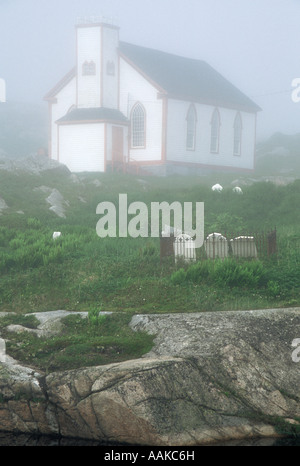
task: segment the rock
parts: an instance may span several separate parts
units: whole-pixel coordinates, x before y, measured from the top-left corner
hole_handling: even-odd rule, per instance
[[[53,211],[56,215],[62,218],[66,218],[65,211],[65,207],[69,206],[68,202],[64,200],[63,196],[61,194],[57,189],[53,189],[50,195],[47,197],[46,202],[48,202],[51,206],[49,210]]]
[[[9,158],[1,151],[0,154],[0,170],[11,171],[15,170],[15,164],[13,160]]]
[[[94,180],[90,182],[97,187],[101,187],[102,185],[102,184],[98,179],[94,179]]]
[[[79,178],[76,174],[72,173],[69,177],[70,181],[74,183],[75,184],[82,184],[81,180]]]
[[[60,333],[63,327],[61,319],[70,315],[79,315],[83,318],[87,318],[89,312],[76,312],[59,310],[55,311],[42,312],[27,314],[24,316],[35,316],[40,322],[36,329],[25,327],[21,325],[12,324],[6,327],[9,332],[24,333],[29,333],[34,334],[39,337],[49,338]]]
[[[66,166],[44,155],[35,154],[30,156],[17,159],[13,159],[5,156],[1,156],[0,165],[0,170],[3,170],[11,172],[24,171],[37,175],[49,170],[58,170],[63,173],[70,174],[70,172]]]
[[[85,368],[45,375],[37,373],[29,368],[7,363],[0,364],[0,395],[2,400],[0,412],[0,430],[49,434],[59,433],[65,437],[73,437],[134,445],[179,446],[193,446],[221,442],[225,440],[276,436],[275,424],[278,419],[291,428],[299,428],[300,408],[300,376],[299,367],[292,359],[292,342],[297,335],[300,322],[300,308],[269,310],[197,313],[193,314],[143,315],[134,316],[130,325],[136,331],[143,330],[156,336],[152,350],[142,358],[103,366]],[[47,312],[40,315],[41,324],[51,320]]]
[[[5,200],[0,197],[0,216],[2,212],[2,211],[7,209],[8,207],[5,201]]]
[[[0,362],[6,362],[6,344],[4,339],[0,338]]]
[[[52,206],[48,209],[52,211],[57,215],[57,216],[62,218],[66,218],[65,212],[67,207],[69,207],[69,202],[65,200],[61,194],[57,189],[48,187],[49,186],[41,186],[33,189],[35,190],[33,191],[41,191],[46,194],[49,194],[47,198],[46,197],[46,202]]]

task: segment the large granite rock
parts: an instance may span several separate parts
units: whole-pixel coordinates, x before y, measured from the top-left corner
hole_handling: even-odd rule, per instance
[[[300,308],[275,310],[134,316],[130,326],[137,331],[141,329],[156,335],[155,344],[151,352],[140,359],[120,363],[44,375],[8,362],[0,363],[0,429],[4,431],[35,432],[101,440],[105,442],[126,443],[133,445],[149,445],[188,446],[249,437],[268,437],[276,435],[276,425],[297,429],[300,417],[300,364],[292,356],[295,349],[292,344],[295,339],[300,337]]]

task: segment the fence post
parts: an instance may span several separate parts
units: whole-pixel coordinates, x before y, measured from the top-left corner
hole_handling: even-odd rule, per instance
[[[170,232],[170,236],[160,236],[160,260],[162,263],[162,259],[165,257],[173,256],[174,258],[174,248],[173,246],[175,239],[174,235],[171,233]]]
[[[277,235],[276,226],[275,229],[269,233],[268,232],[267,239],[267,252],[268,256],[269,256],[276,253],[277,251]]]

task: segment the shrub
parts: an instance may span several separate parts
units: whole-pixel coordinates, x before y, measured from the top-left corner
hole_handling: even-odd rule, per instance
[[[199,283],[208,281],[210,276],[212,275],[212,272],[214,265],[212,261],[204,260],[191,265],[190,266],[187,271],[186,276],[187,280],[191,281],[194,283]]]
[[[92,307],[88,312],[88,319],[89,323],[93,326],[98,326],[102,324],[106,320],[107,316],[108,315],[102,314],[100,314],[100,310],[96,307]]]
[[[263,284],[265,274],[263,266],[261,262],[257,261],[249,261],[240,263],[230,258],[223,261],[215,261],[215,265],[213,273],[213,279],[216,283],[220,285],[233,286],[247,286],[251,288],[255,288],[259,285]]]
[[[224,260],[207,261],[200,261],[195,264],[190,265],[186,271],[182,268],[178,270],[171,275],[171,282],[174,284],[180,284],[187,281],[197,284],[205,283],[222,287],[224,286],[228,287],[243,286],[253,288],[266,284],[266,274],[263,265],[260,261],[251,261],[239,262],[232,258],[228,258]]]
[[[171,276],[171,281],[174,285],[181,284],[186,281],[186,273],[184,269],[182,268],[180,268],[180,269],[174,272]]]

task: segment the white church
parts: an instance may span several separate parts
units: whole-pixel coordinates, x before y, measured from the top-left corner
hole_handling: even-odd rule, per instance
[[[257,112],[261,110],[256,104],[204,61],[184,57],[119,41],[119,27],[107,23],[86,21],[76,26],[76,65],[45,97],[49,105],[49,157],[66,165],[73,172],[94,172],[142,170],[158,174],[195,172],[207,169],[253,170],[255,153]]]

